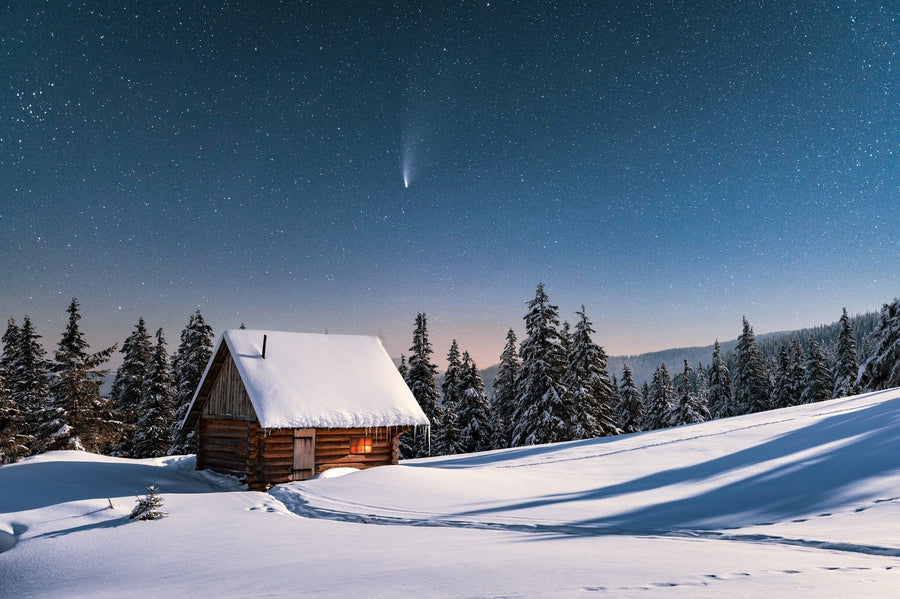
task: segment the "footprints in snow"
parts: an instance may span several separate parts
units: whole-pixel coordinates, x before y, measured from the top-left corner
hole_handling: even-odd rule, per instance
[[[781,570],[763,570],[755,573],[747,572],[738,572],[719,574],[708,574],[700,576],[700,580],[691,580],[680,582],[655,582],[639,585],[624,587],[590,586],[581,587],[581,590],[587,592],[620,592],[640,590],[649,590],[655,588],[690,587],[706,587],[713,583],[759,576],[786,575],[804,574],[804,571],[793,569],[785,569]],[[879,568],[861,567],[832,567],[822,566],[814,569],[829,572],[857,572],[879,570]],[[884,570],[892,570],[893,566],[886,566]]]

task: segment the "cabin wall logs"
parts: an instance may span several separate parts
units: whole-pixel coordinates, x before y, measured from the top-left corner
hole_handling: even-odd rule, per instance
[[[197,467],[210,469],[237,477],[252,490],[260,490],[268,485],[290,482],[293,474],[293,429],[261,429],[256,422],[205,417],[201,421]],[[399,435],[407,429],[403,427],[386,429],[315,429],[315,474],[337,467],[365,468],[398,463]],[[351,437],[368,436],[372,438],[372,452],[368,454],[350,454]]]

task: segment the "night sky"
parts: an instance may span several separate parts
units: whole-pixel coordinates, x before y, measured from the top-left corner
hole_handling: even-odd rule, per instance
[[[745,314],[758,333],[833,322],[845,306],[851,314],[874,310],[900,293],[900,5],[892,2],[563,2],[276,2],[124,2],[17,1],[0,3],[0,318],[32,316],[48,350],[56,346],[73,295],[83,304],[83,328],[94,349],[125,339],[141,314],[151,328],[164,327],[173,350],[190,313],[198,307],[217,331],[238,326],[314,332],[381,334],[392,357],[408,350],[416,312],[426,311],[440,368],[452,337],[483,366],[497,362],[509,326],[524,334],[523,314],[540,281],[566,320],[583,303],[598,332],[595,340],[615,355],[733,339]]]

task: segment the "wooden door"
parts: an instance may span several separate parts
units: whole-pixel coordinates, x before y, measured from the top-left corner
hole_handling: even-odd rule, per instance
[[[301,480],[305,480],[313,477],[315,473],[315,429],[295,429],[293,439],[293,471],[292,480],[296,481]]]

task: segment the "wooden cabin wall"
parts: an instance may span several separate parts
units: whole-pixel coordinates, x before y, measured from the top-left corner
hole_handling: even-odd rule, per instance
[[[258,429],[255,441],[258,449],[257,454],[248,483],[248,489],[253,490],[262,490],[268,485],[290,482],[292,478],[293,468],[293,429]]]
[[[205,417],[200,420],[199,434],[200,433],[197,461],[197,469],[208,468],[220,473],[232,475],[246,482],[250,473],[250,466],[258,461],[258,452],[255,440],[259,433],[259,424],[246,421]]]
[[[256,420],[256,414],[239,374],[233,358],[228,354],[218,372],[203,409],[203,417],[209,416],[220,417],[225,417],[242,420]]]
[[[399,433],[406,429],[360,429],[317,429],[315,443],[316,473],[320,473],[332,468],[341,467],[366,468],[376,466],[396,464],[399,447]],[[373,452],[368,454],[350,454],[350,437],[371,436],[373,440]]]

